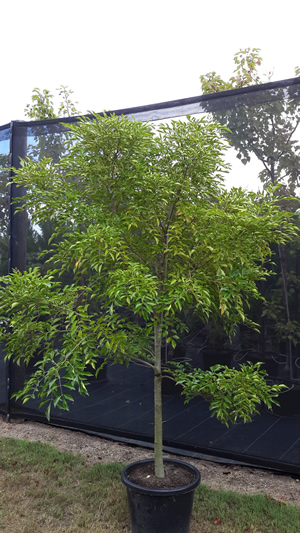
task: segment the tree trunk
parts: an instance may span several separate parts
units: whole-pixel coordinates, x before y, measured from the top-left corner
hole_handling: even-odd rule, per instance
[[[287,267],[286,262],[286,250],[283,244],[278,244],[280,267],[282,279],[283,303],[285,311],[285,315],[287,326],[289,325],[290,321],[290,313],[288,295]],[[285,370],[288,377],[291,381],[293,378],[292,355],[292,344],[290,339],[287,339],[286,342],[287,359],[286,366]],[[275,161],[274,157],[271,157],[270,173],[271,181],[273,185],[276,183],[275,168]]]
[[[164,478],[163,455],[163,442],[162,419],[162,385],[161,362],[161,346],[162,342],[161,335],[161,329],[158,323],[154,328],[154,345],[155,353],[154,376],[154,451],[155,473],[155,477]]]

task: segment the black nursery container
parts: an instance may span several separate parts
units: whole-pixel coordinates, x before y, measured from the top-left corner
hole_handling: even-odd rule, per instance
[[[153,463],[153,460],[137,461],[129,465],[122,471],[122,481],[127,488],[128,500],[132,533],[189,533],[191,515],[194,495],[194,491],[200,482],[200,473],[196,468],[189,464],[182,461],[174,460],[165,460],[164,462],[173,463],[180,467],[187,469],[194,474],[195,478],[193,482],[180,488],[168,489],[152,489],[135,484],[128,480],[128,474],[141,465],[147,463]]]

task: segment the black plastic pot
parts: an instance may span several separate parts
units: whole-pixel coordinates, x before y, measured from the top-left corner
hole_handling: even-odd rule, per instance
[[[240,365],[250,362],[254,364],[258,362],[263,362],[262,369],[267,372],[268,376],[276,378],[277,377],[280,365],[284,364],[284,360],[279,362],[282,358],[286,357],[272,352],[259,352],[252,350],[243,350],[238,352],[233,355],[233,365],[236,369],[240,369]]]
[[[210,350],[208,349],[203,351],[203,368],[204,370],[208,370],[213,366],[217,365],[217,364],[221,365],[225,365],[229,367],[231,366],[232,351],[224,351]]]
[[[279,395],[277,399],[280,405],[278,406],[274,405],[272,409],[272,413],[278,416],[287,417],[300,417],[300,388],[295,388],[287,391],[284,391]]]
[[[182,461],[174,460],[165,460],[165,463],[172,463],[181,468],[187,469],[194,474],[195,478],[193,482],[180,488],[168,489],[156,489],[144,487],[131,482],[128,478],[128,474],[145,463],[153,463],[153,460],[137,461],[129,465],[122,471],[122,481],[127,488],[128,501],[130,514],[131,528],[131,533],[189,533],[189,528],[193,503],[194,491],[200,482],[200,473],[196,468],[189,464]]]

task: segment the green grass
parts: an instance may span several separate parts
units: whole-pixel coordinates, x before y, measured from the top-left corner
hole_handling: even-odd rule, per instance
[[[205,533],[215,532],[234,533],[295,533],[300,531],[300,508],[282,503],[276,501],[264,495],[256,495],[240,494],[224,491],[213,491],[206,486],[202,485],[196,496],[196,500],[194,508],[193,526],[192,531],[195,533],[200,531],[202,517],[205,517],[206,523],[204,529]],[[215,525],[215,520],[221,521]]]
[[[90,531],[94,533],[130,533],[127,508],[126,491],[120,480],[122,465],[116,464],[97,465],[87,468],[80,457],[58,451],[50,445],[5,438],[0,438],[0,532],[5,533],[81,533]],[[202,484],[196,492],[191,529],[191,533],[208,533],[212,532],[225,533],[298,533],[300,529],[300,508],[276,502],[270,498],[260,495],[252,496],[211,490]]]

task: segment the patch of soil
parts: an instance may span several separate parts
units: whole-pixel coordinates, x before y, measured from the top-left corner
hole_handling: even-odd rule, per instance
[[[195,477],[194,473],[183,466],[173,463],[165,463],[164,467],[165,477],[163,478],[157,478],[155,475],[153,463],[143,463],[136,467],[128,473],[127,477],[129,481],[143,487],[154,489],[172,489],[182,487],[188,485],[194,481]]]
[[[153,452],[148,449],[103,439],[98,437],[87,435],[78,431],[67,430],[43,424],[28,421],[19,423],[14,420],[9,425],[0,419],[0,436],[19,438],[24,440],[45,442],[51,444],[61,451],[67,451],[81,457],[83,462],[86,467],[99,463],[117,462],[125,464],[144,459],[153,459]],[[216,490],[229,490],[235,492],[251,494],[263,493],[278,501],[290,503],[300,507],[300,479],[296,479],[286,475],[279,475],[265,470],[240,466],[228,465],[201,460],[178,457],[165,453],[165,458],[185,460],[198,468],[201,474],[202,483]]]

